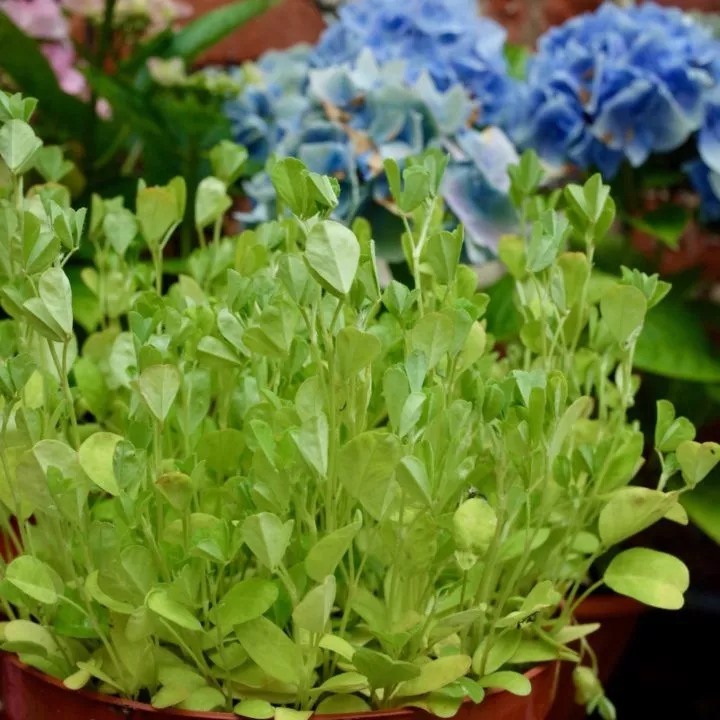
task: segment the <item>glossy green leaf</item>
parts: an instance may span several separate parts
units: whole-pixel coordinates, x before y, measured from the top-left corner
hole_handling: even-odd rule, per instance
[[[605,583],[616,592],[633,598],[653,607],[664,609],[680,609],[684,603],[684,592],[689,588],[689,574],[686,566],[678,559],[665,553],[643,548],[631,548],[614,557],[605,571],[603,578]]]

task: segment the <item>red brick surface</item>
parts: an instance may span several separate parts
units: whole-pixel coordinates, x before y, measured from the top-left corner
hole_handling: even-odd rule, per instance
[[[214,63],[224,64],[237,63],[256,58],[265,51],[271,49],[284,49],[300,42],[315,43],[325,26],[322,16],[313,0],[285,0],[281,4],[243,26],[228,38],[214,47],[201,58],[201,64]],[[228,0],[189,0],[194,9],[194,17],[223,5],[227,4]]]
[[[507,27],[513,42],[533,42],[545,27],[561,23],[574,15],[596,9],[603,0],[485,0],[484,5],[488,14]],[[656,0],[659,4],[678,7],[687,10],[699,10],[707,12],[720,12],[720,0]]]

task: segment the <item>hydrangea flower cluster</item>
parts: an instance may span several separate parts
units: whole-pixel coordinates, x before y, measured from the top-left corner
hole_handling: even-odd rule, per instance
[[[703,124],[698,135],[698,147],[699,159],[691,163],[688,167],[688,172],[693,185],[701,197],[703,213],[707,221],[720,221],[720,85],[711,95],[706,104],[706,111]]]
[[[244,186],[254,203],[253,212],[241,218],[252,223],[265,220],[275,212],[275,195],[268,177],[262,169],[270,154],[299,157],[313,172],[335,176],[341,187],[340,204],[335,214],[347,222],[368,199],[384,205],[390,195],[383,167],[385,158],[394,158],[401,166],[407,158],[436,145],[452,150],[455,158],[449,171],[447,202],[452,209],[459,207],[469,221],[468,208],[474,208],[477,215],[493,199],[493,211],[481,222],[469,222],[470,256],[473,244],[483,246],[492,245],[513,218],[504,182],[506,175],[498,181],[480,149],[500,137],[505,141],[498,146],[509,152],[504,167],[518,159],[513,147],[499,130],[492,137],[473,128],[478,106],[462,86],[455,84],[441,91],[427,72],[420,73],[414,83],[407,83],[407,62],[400,60],[379,64],[370,50],[362,51],[356,61],[325,68],[312,68],[312,53],[308,47],[297,47],[286,53],[270,53],[245,73],[256,81],[227,107],[235,140],[245,145],[259,172]],[[477,202],[468,202],[468,193],[478,191]],[[502,220],[502,228],[492,221],[496,216]],[[461,166],[465,182],[458,182]]]
[[[412,84],[427,72],[438,89],[443,92],[456,84],[461,84],[477,102],[482,125],[503,123],[515,90],[515,82],[509,77],[504,52],[506,31],[494,21],[479,16],[474,0],[357,0],[339,8],[339,20],[326,29],[313,54],[313,63],[320,68],[355,61],[363,50],[370,50],[377,61],[382,64],[397,60],[405,60],[406,80]]]
[[[669,152],[683,145],[704,123],[708,90],[720,80],[720,46],[711,33],[679,10],[664,8],[650,2],[624,9],[608,3],[595,12],[579,16],[548,32],[540,41],[538,54],[530,63],[522,123],[513,128],[513,136],[521,145],[535,147],[546,160],[559,164],[569,162],[583,168],[596,167],[608,178],[612,179],[625,159],[638,168],[651,154]]]

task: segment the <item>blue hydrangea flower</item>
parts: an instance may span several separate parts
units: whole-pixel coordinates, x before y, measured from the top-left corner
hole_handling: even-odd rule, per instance
[[[711,34],[679,10],[664,8],[651,2],[621,10],[615,4],[605,4],[596,12],[579,16],[550,31],[540,40],[538,53],[530,62],[523,115],[512,129],[513,137],[523,146],[534,146],[542,156],[554,163],[572,163],[583,168],[598,167],[608,179],[613,177],[624,159],[636,167],[642,165],[651,154],[668,152],[681,146],[703,123],[706,92],[720,77],[720,45]]]
[[[250,159],[258,166],[263,166],[278,144],[287,133],[299,131],[303,116],[310,110],[310,101],[306,96],[310,67],[311,46],[300,44],[286,51],[273,51],[266,53],[248,73],[251,77],[251,81],[236,98],[226,104],[225,111],[230,121],[234,139],[247,147]]]
[[[480,109],[480,122],[484,125],[502,122],[515,90],[515,82],[509,77],[503,50],[506,37],[504,29],[496,23],[478,15],[475,3],[470,0],[357,0],[341,8],[338,21],[330,26],[321,37],[313,55],[313,63],[320,68],[355,61],[364,49],[369,49],[379,63],[401,60],[405,61],[406,80],[414,85],[424,71],[428,73],[438,90],[444,91],[459,83],[464,86],[477,101]]]
[[[379,62],[371,49],[365,47],[353,61],[326,67],[294,69],[294,76],[282,93],[274,90],[288,78],[286,64],[278,57],[258,62],[256,83],[228,108],[236,140],[250,146],[252,158],[261,163],[271,155],[299,157],[312,171],[335,177],[341,185],[340,203],[334,214],[339,219],[349,222],[369,198],[383,204],[391,198],[382,162],[392,157],[402,168],[407,159],[434,145],[453,151],[453,173],[447,186],[446,201],[467,226],[468,254],[472,260],[481,257],[476,247],[492,247],[515,217],[508,198],[507,163],[518,160],[514,149],[502,132],[481,133],[472,129],[478,114],[478,104],[460,83],[440,87],[428,69],[420,71],[413,82],[409,81],[408,62],[401,58]],[[275,195],[266,173],[261,170],[244,188],[254,203],[253,212],[238,217],[251,224],[273,216],[276,209]],[[493,143],[499,138],[500,157],[493,155]]]
[[[698,134],[697,142],[699,159],[691,163],[686,167],[691,183],[701,198],[701,213],[707,221],[720,221],[720,87],[710,95],[706,105],[706,111],[703,124]]]
[[[712,171],[702,160],[695,160],[687,165],[685,169],[688,174],[691,184],[700,197],[701,205],[701,217],[708,222],[720,221],[720,173]]]

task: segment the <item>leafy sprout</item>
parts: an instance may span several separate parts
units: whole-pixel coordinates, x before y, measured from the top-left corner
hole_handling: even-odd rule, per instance
[[[270,174],[288,217],[231,238],[222,235],[223,192],[246,158],[242,150],[225,143],[211,153],[214,176],[198,193],[200,230],[213,225],[214,234],[165,293],[162,280],[163,250],[183,215],[186,185],[178,177],[165,186],[139,186],[134,212],[118,200],[94,200],[89,220],[53,199],[54,183],[25,187],[23,173],[35,164],[40,145],[16,97],[0,131],[0,153],[11,173],[0,211],[3,322],[0,349],[0,518],[19,555],[0,567],[0,603],[10,620],[2,629],[3,648],[74,689],[92,685],[101,691],[188,710],[233,709],[241,717],[262,718],[415,706],[443,716],[453,715],[467,696],[479,703],[489,687],[524,695],[532,690],[523,670],[545,660],[575,661],[581,700],[612,717],[586,637],[595,627],[574,625],[573,611],[601,583],[659,608],[681,607],[688,573],[679,559],[637,547],[615,555],[602,580],[587,588],[588,569],[602,553],[662,518],[685,522],[679,496],[699,483],[718,460],[718,445],[695,443],[693,427],[666,403],[660,407],[655,441],[663,470],[656,488],[628,486],[642,464],[642,433],[627,417],[637,387],[631,360],[646,309],[663,295],[658,282],[630,272],[597,299],[590,286],[591,257],[614,212],[607,190],[597,179],[566,189],[567,213],[533,194],[539,180],[536,160],[527,155],[512,176],[524,232],[502,243],[524,322],[519,341],[498,354],[483,322],[488,303],[472,271],[458,263],[463,234],[436,230],[432,220],[445,163],[441,153],[427,153],[402,170],[386,166],[395,202],[404,219],[403,245],[416,283],[380,285],[371,228],[360,221],[351,229],[329,218],[337,202],[338,184],[289,158],[274,162]],[[63,266],[81,241],[94,245],[95,265],[82,270],[87,293],[81,314]],[[73,321],[82,318],[88,336],[78,350]],[[586,251],[567,250],[576,235]]]

